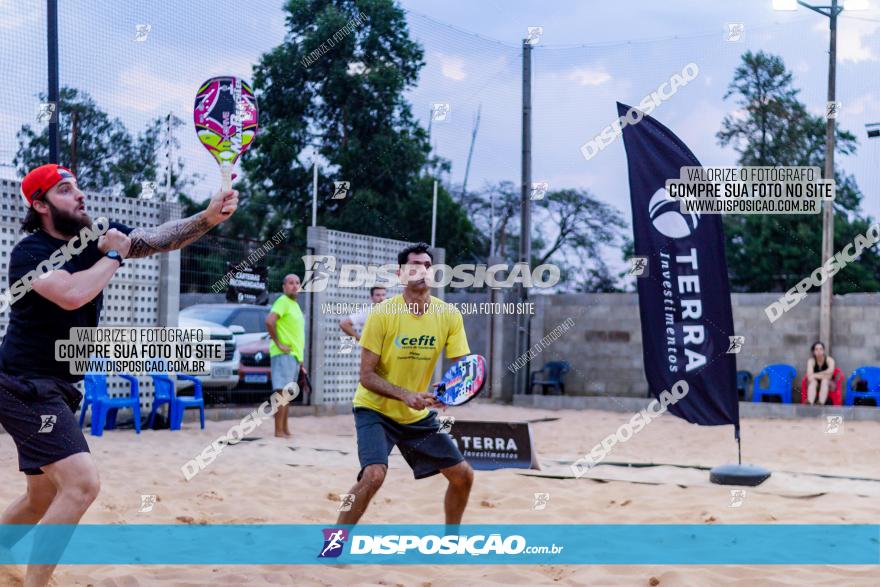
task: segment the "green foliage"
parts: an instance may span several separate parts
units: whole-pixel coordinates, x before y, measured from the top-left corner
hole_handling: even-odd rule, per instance
[[[166,179],[164,149],[166,118],[154,119],[139,136],[133,136],[117,118],[112,118],[102,110],[88,93],[73,88],[65,87],[60,90],[57,108],[60,142],[59,163],[75,171],[79,185],[83,190],[114,193],[136,198],[142,191],[141,181],[154,181],[158,183],[158,193],[163,193]],[[47,163],[49,154],[49,135],[48,124],[39,132],[26,123],[17,133],[19,148],[13,161],[22,176],[35,167]],[[182,158],[172,164],[171,183],[173,194],[179,195],[194,179],[184,175]],[[172,129],[184,125],[178,117],[171,117]],[[73,135],[74,119],[76,123],[76,159],[74,163]],[[38,99],[46,101],[46,94],[41,94]],[[175,138],[174,146],[179,147]]]
[[[623,243],[626,224],[619,211],[597,199],[587,190],[563,189],[546,193],[543,199],[532,201],[532,252],[531,265],[552,264],[558,266],[563,277],[559,287],[579,291],[619,291],[615,279],[600,256],[604,246],[616,247]],[[518,186],[508,181],[502,181],[459,200],[460,204],[484,234],[492,234],[492,211],[494,202],[495,253],[510,264],[519,260],[520,206],[521,194]],[[490,243],[483,237],[480,260],[486,260]]]
[[[793,76],[787,71],[781,58],[761,52],[745,52],[724,97],[734,98],[738,112],[725,117],[717,137],[722,146],[733,146],[739,155],[739,166],[814,166],[824,169],[826,124],[824,118],[809,113],[792,84]],[[725,215],[724,220],[727,256],[732,288],[736,291],[786,291],[821,264],[822,215]],[[837,169],[835,173],[836,182],[834,251],[838,251],[858,234],[864,234],[872,219],[861,214],[860,207],[862,196],[853,177]],[[860,291],[880,291],[880,255],[872,248],[834,277],[834,292],[839,294]],[[853,133],[837,128],[835,148],[836,154],[854,154],[858,143]]]
[[[247,177],[239,186],[243,196],[236,221],[223,228],[224,235],[253,237],[256,227],[262,240],[282,227],[289,228],[288,244],[300,252],[287,256],[282,264],[270,268],[271,281],[288,272],[301,273],[307,228],[311,223],[313,161],[319,161],[318,224],[332,229],[409,241],[430,241],[433,178],[423,175],[423,170],[442,168],[444,164],[431,158],[427,133],[416,121],[403,93],[415,84],[423,64],[423,49],[409,38],[404,12],[391,0],[290,0],[285,7],[288,32],[284,43],[264,54],[254,69],[253,85],[260,105],[260,132],[252,150],[244,155],[242,165]],[[479,253],[479,237],[465,214],[442,186],[438,193],[437,246],[447,248],[447,263]],[[335,181],[351,182],[345,199],[333,199]],[[347,34],[339,33],[350,23]]]

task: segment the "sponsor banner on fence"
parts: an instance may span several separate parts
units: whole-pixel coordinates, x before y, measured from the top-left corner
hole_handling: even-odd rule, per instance
[[[230,276],[226,292],[226,301],[233,303],[245,303],[263,305],[268,303],[268,271],[266,265],[242,270],[235,270],[234,266],[228,264],[227,269]]]

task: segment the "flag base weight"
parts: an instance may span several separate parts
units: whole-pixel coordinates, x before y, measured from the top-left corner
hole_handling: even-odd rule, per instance
[[[712,468],[710,471],[710,482],[717,484],[727,485],[758,486],[771,476],[771,471],[755,465],[727,464]]]

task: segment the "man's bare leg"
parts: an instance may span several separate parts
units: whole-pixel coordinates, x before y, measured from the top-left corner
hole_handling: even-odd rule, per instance
[[[459,525],[466,507],[473,482],[473,470],[465,460],[451,467],[440,470],[449,482],[444,502],[446,525]]]
[[[287,438],[291,436],[287,428],[287,419],[288,413],[286,405],[279,405],[275,414],[275,426],[274,433],[276,437]],[[282,397],[282,390],[276,390],[272,391]]]
[[[283,431],[287,437],[292,437],[292,433],[290,432],[289,425],[289,405],[286,404],[282,407],[284,411],[284,417],[283,422],[284,426]]]
[[[10,504],[0,517],[0,524],[4,525],[4,529],[0,538],[0,547],[5,551],[10,549],[22,539],[41,519],[49,507],[56,494],[56,487],[46,475],[26,475],[27,489],[25,494]],[[4,565],[0,570],[0,582],[4,584],[17,585],[22,583],[23,577],[16,568]]]
[[[20,497],[7,507],[0,517],[0,525],[33,525],[39,522],[48,509],[56,495],[56,487],[46,474],[41,475],[26,475],[27,485],[26,494]],[[20,536],[11,544],[3,540],[2,545],[8,548],[15,544]]]
[[[387,470],[387,466],[380,464],[373,464],[364,468],[363,473],[360,480],[348,491],[355,496],[354,501],[350,510],[340,512],[337,521],[337,525],[356,525],[365,512],[371,500],[383,483]]]
[[[84,514],[97,497],[100,487],[98,472],[92,456],[88,453],[79,453],[42,468],[45,475],[56,486],[56,495],[42,517],[42,523],[36,530],[34,553],[37,560],[51,560],[59,558],[69,539],[69,533],[65,541],[63,534],[44,527],[51,525],[77,525]],[[30,564],[28,569],[24,587],[42,587],[47,586],[56,564]],[[40,534],[44,534],[44,539],[40,540]]]

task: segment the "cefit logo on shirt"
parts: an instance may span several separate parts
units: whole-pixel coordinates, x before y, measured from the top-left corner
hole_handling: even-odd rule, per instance
[[[422,335],[418,337],[414,336],[401,335],[394,338],[394,343],[397,348],[403,349],[410,348],[434,348],[437,338],[436,336]]]

